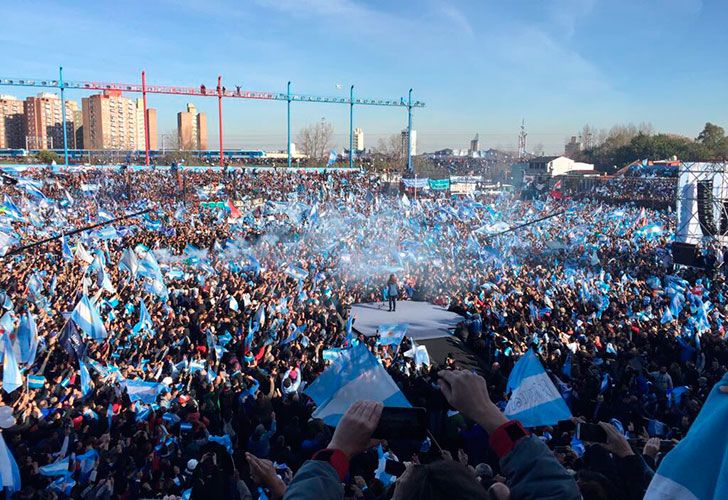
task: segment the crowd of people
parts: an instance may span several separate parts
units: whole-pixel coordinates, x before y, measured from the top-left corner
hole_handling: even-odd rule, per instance
[[[0,471],[7,494],[17,498],[368,498],[642,498],[661,459],[686,435],[713,387],[727,371],[725,268],[677,270],[671,261],[670,244],[675,221],[671,211],[609,205],[592,200],[521,200],[502,194],[457,199],[435,192],[417,199],[383,193],[376,175],[348,172],[153,171],[31,168],[13,171],[1,188],[0,249],[4,270],[0,278],[0,329],[4,354],[1,416]],[[370,443],[382,404],[365,400],[350,407],[335,430],[311,416],[317,406],[304,392],[331,362],[330,353],[353,345],[367,345],[412,405],[426,409],[429,434],[424,443],[400,438]],[[481,360],[483,377],[461,370],[454,356],[424,364],[404,355],[411,340],[397,347],[357,333],[351,304],[384,301],[387,297],[436,303],[464,317],[455,334]],[[502,415],[509,395],[508,378],[516,362],[529,351],[536,353],[574,418],[528,429]],[[576,439],[574,424],[580,422],[600,423],[608,439],[598,444]],[[383,470],[386,460],[407,464],[399,477]],[[503,230],[558,212],[559,216],[503,234]],[[14,458],[19,477],[9,480],[3,455]],[[90,225],[88,230],[23,248],[32,243]]]
[[[605,201],[625,203],[648,203],[660,207],[674,206],[676,197],[677,177],[636,177],[624,176],[611,178],[602,182],[598,182],[591,191],[581,193],[582,196],[591,196]]]

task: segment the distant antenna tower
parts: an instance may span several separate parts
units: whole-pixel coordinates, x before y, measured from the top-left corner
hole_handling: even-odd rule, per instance
[[[526,155],[526,140],[527,134],[525,128],[525,119],[522,119],[522,123],[520,128],[520,132],[518,138],[518,157],[521,161],[525,159]]]

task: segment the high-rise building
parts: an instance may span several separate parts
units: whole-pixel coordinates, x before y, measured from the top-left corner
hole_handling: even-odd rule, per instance
[[[183,150],[207,150],[207,137],[206,116],[203,112],[198,113],[194,105],[187,103],[187,112],[179,112],[177,116],[178,126],[178,136],[179,148]]]
[[[83,142],[86,149],[143,150],[145,145],[144,136],[144,112],[142,99],[132,99],[124,97],[119,90],[107,90],[102,93],[82,99],[83,121]],[[154,116],[155,120],[154,127],[156,131],[156,112],[148,114]]]
[[[407,157],[407,139],[408,133],[407,129],[403,129],[401,133],[401,138],[402,152],[403,156]],[[417,134],[416,130],[412,130],[412,134],[410,142],[411,149],[410,153],[413,157],[417,154],[416,152]]]
[[[28,97],[24,102],[25,126],[25,141],[27,149],[59,149],[63,147],[63,128],[61,100],[58,95],[50,93],[41,93],[34,97]],[[75,101],[65,100],[66,112],[66,129],[69,147],[75,143],[76,120],[78,106]]]
[[[364,151],[364,134],[362,128],[356,128],[353,132],[353,149],[356,151]]]
[[[5,95],[0,95],[0,148],[25,148],[25,139],[24,106],[23,101],[13,96]]]
[[[477,135],[470,142],[470,147],[469,151],[470,153],[474,153],[480,150],[479,139],[479,134],[475,134]]]
[[[83,115],[82,110],[78,109],[74,112],[74,130],[73,137],[69,136],[68,141],[68,147],[71,149],[83,149]]]
[[[157,113],[156,109],[148,108],[147,111],[147,119],[149,134],[149,150],[157,150],[158,145],[157,118]]]

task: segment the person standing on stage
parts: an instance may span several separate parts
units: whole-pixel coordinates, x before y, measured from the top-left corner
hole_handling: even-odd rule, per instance
[[[387,282],[387,294],[389,302],[389,312],[396,311],[396,302],[399,295],[399,289],[396,278],[394,274],[390,274],[390,276]]]

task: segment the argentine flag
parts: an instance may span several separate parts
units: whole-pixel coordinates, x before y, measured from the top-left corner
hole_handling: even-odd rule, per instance
[[[7,498],[10,498],[11,493],[21,489],[21,479],[19,469],[15,460],[12,454],[8,448],[2,435],[0,432],[0,480],[2,489],[6,491]]]
[[[403,353],[404,357],[413,358],[416,368],[419,368],[424,365],[428,367],[430,366],[430,361],[429,354],[427,350],[426,346],[417,344],[413,338],[411,349]]]
[[[504,412],[508,418],[518,420],[526,427],[532,427],[555,424],[559,421],[569,419],[572,415],[564,400],[546,373],[541,363],[532,350],[529,350],[515,365],[508,379],[507,390],[512,392]]]
[[[401,324],[385,324],[379,325],[378,330],[380,337],[377,343],[380,345],[392,345],[396,347],[401,343],[407,331],[409,325],[406,322]]]
[[[350,349],[342,351],[339,357],[333,360],[332,364],[303,392],[313,399],[318,406],[312,417],[323,419],[326,424],[335,426],[346,411],[355,402],[361,400],[369,400],[378,401],[389,407],[412,407],[390,376],[365,345],[361,344]]]
[[[23,385],[23,378],[16,359],[16,355],[9,335],[5,334],[4,337],[4,350],[3,373],[3,391],[9,394]]]
[[[728,394],[720,393],[719,386],[728,384],[728,372],[720,382],[714,386],[708,398],[686,437],[677,444],[662,460],[645,494],[645,500],[654,500],[667,498],[680,500],[709,499],[728,499],[728,439],[725,432],[725,423],[728,419]]]
[[[124,384],[126,388],[129,398],[132,403],[139,401],[150,405],[156,402],[157,396],[164,391],[166,387],[164,384],[141,380],[126,380]]]
[[[72,313],[71,318],[81,331],[94,340],[104,340],[107,336],[107,332],[103,322],[97,309],[94,305],[90,303],[88,296],[84,294],[82,298],[78,303]]]
[[[140,309],[139,320],[137,324],[133,327],[132,332],[136,334],[143,330],[151,330],[153,326],[153,322],[151,317],[146,307],[144,300],[142,298]]]

